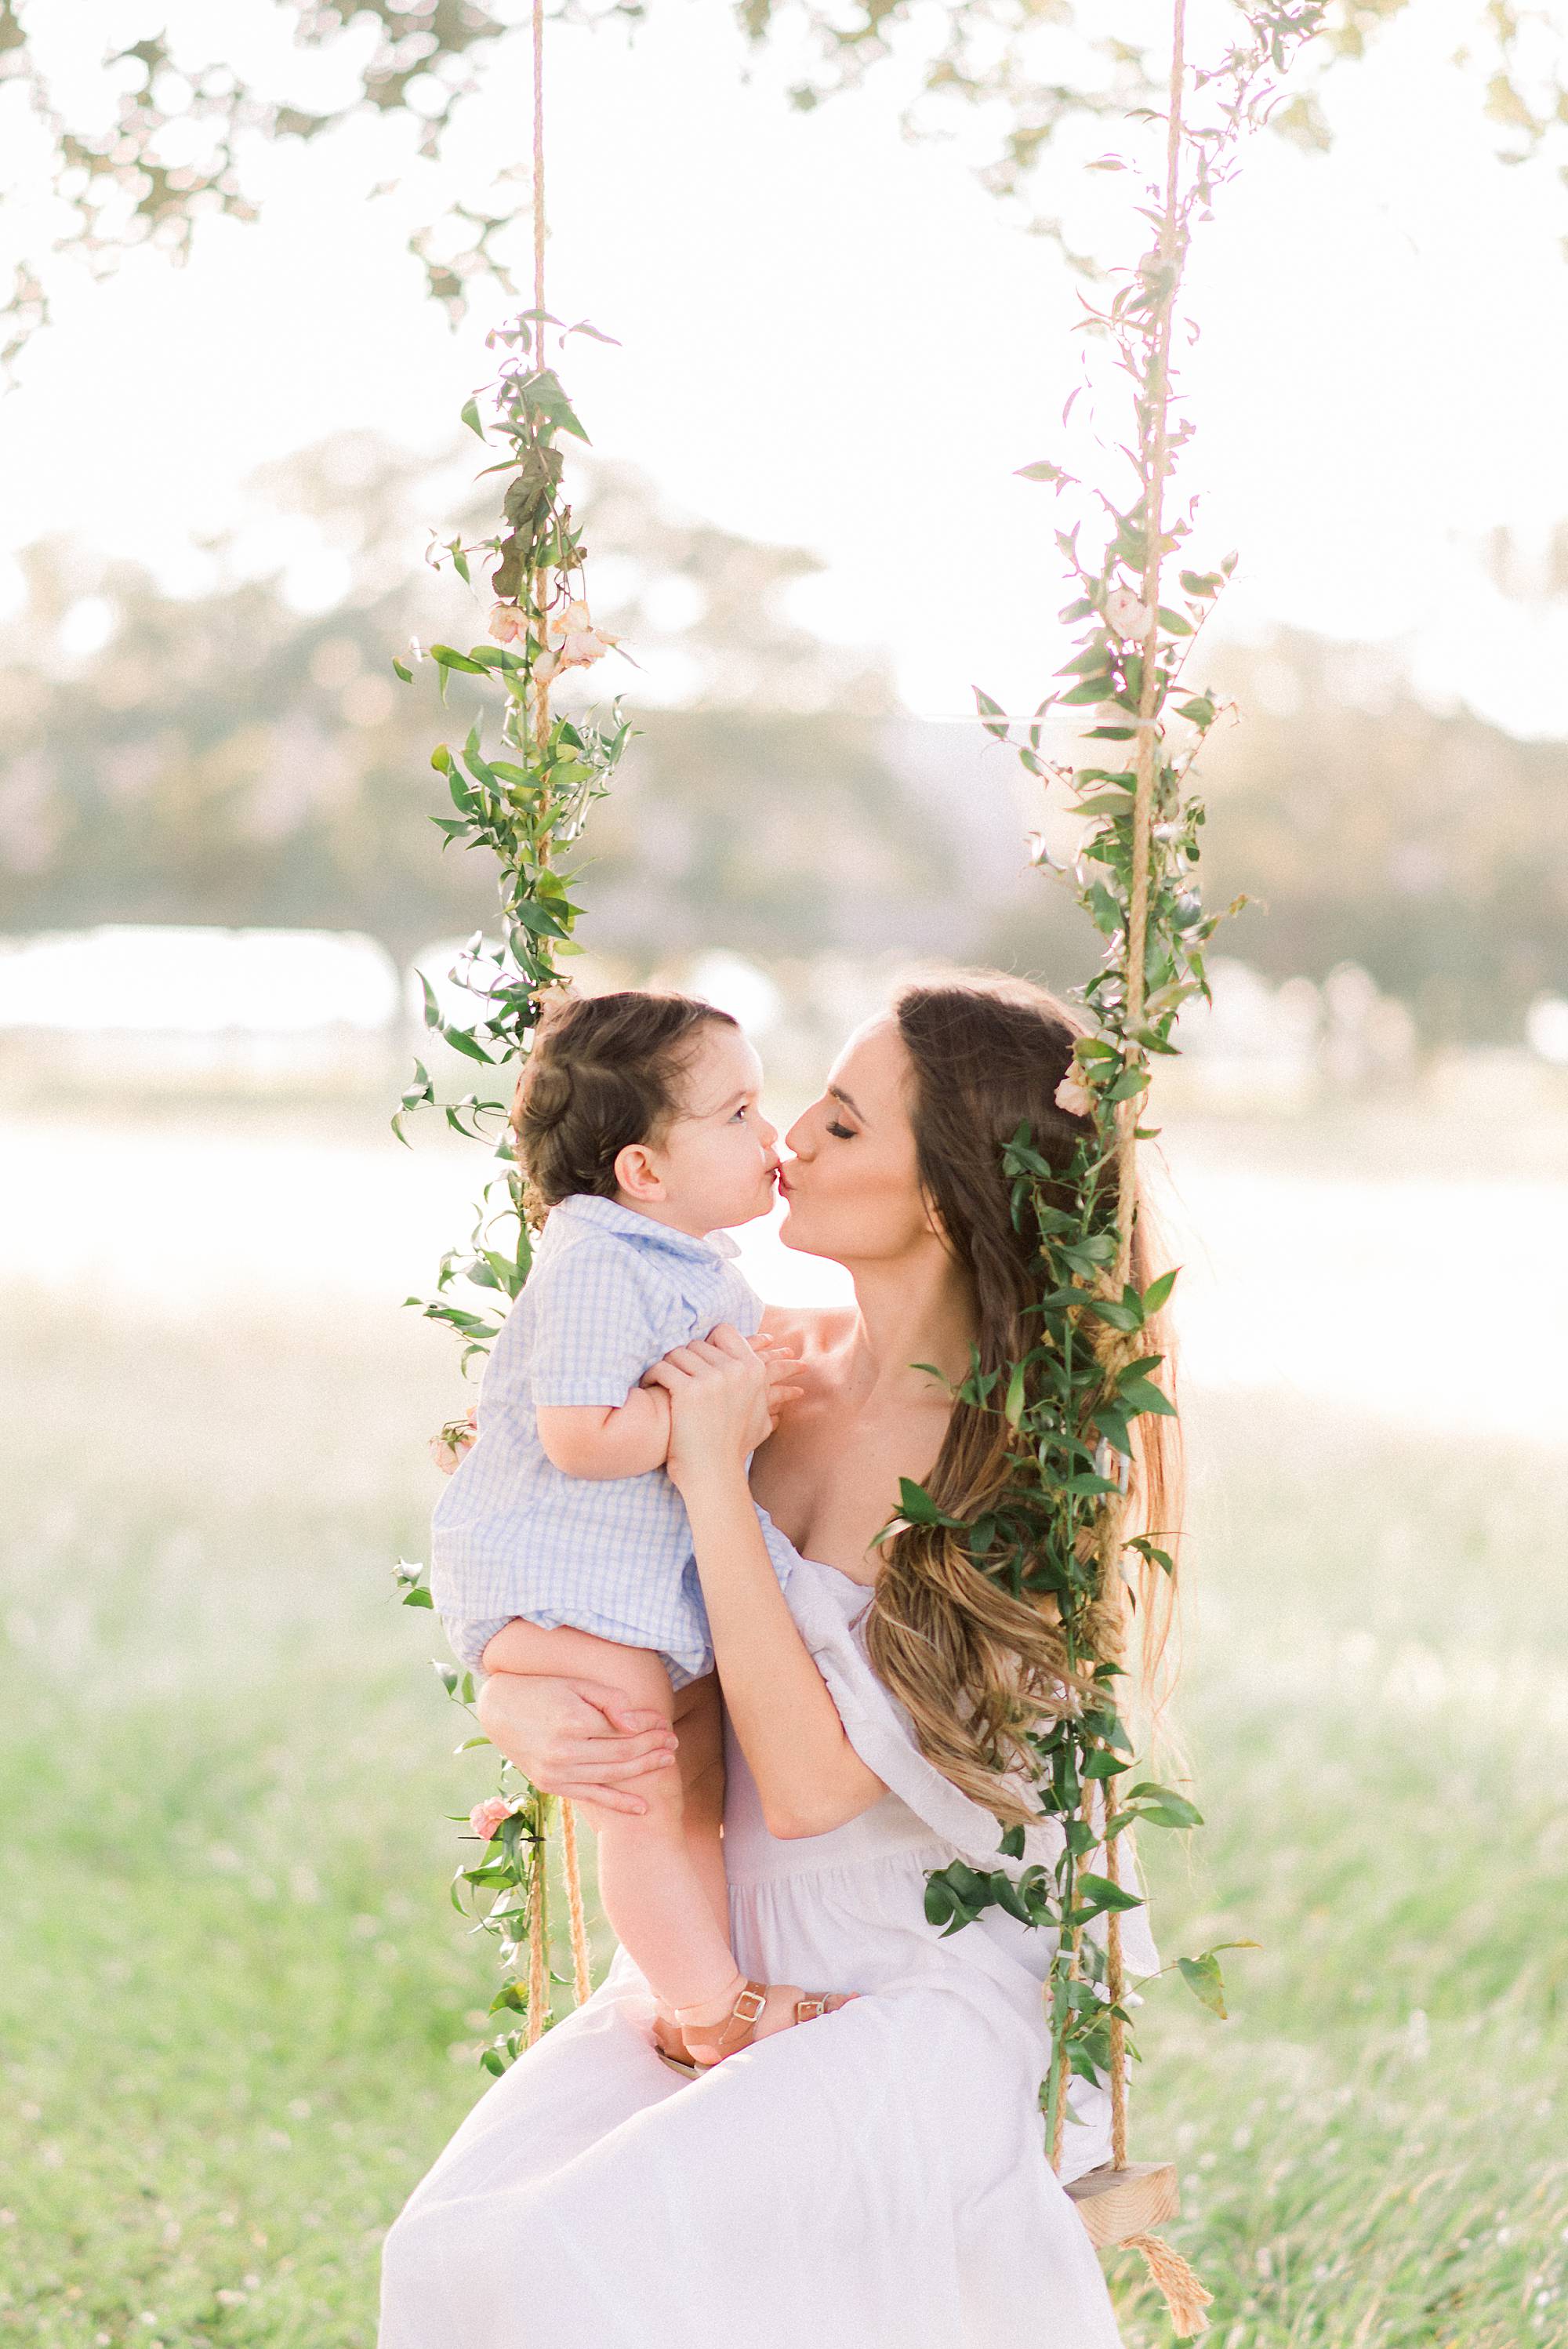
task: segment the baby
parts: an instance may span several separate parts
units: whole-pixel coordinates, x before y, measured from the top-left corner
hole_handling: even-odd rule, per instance
[[[762,1305],[733,1265],[728,1228],[766,1215],[774,1196],[776,1132],[758,1109],[759,1062],[732,1018],[710,1005],[677,995],[627,992],[552,1001],[542,1019],[512,1113],[518,1154],[535,1197],[550,1209],[530,1278],[500,1332],[483,1377],[476,1437],[434,1512],[431,1588],[455,1653],[469,1669],[592,1679],[615,1686],[628,1706],[661,1713],[678,1726],[678,1769],[651,1775],[644,1816],[587,1810],[598,1835],[600,1898],[612,1926],[659,2000],[658,2050],[681,2069],[706,2068],[743,2046],[841,2002],[747,1981],[731,1953],[720,1832],[725,1771],[714,1656],[683,1503],[665,1471],[670,1432],[668,1394],[638,1381],[667,1352],[726,1321],[758,1344],[776,1395],[796,1365],[757,1336]],[[769,1555],[783,1583],[794,1553],[762,1515]]]

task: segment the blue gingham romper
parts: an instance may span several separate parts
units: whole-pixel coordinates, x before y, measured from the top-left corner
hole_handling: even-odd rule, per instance
[[[737,1249],[727,1233],[696,1239],[599,1196],[578,1195],[557,1205],[548,1216],[531,1276],[498,1334],[482,1380],[476,1435],[433,1512],[431,1591],[455,1655],[473,1670],[491,1636],[514,1617],[544,1626],[569,1625],[618,1643],[657,1651],[677,1689],[713,1669],[713,1651],[683,1502],[663,1468],[618,1479],[578,1479],[558,1469],[542,1451],[535,1416],[539,1406],[622,1405],[652,1363],[725,1320],[748,1337],[760,1326],[762,1304],[731,1261]],[[763,1510],[757,1513],[779,1583],[787,1583],[794,1553]]]

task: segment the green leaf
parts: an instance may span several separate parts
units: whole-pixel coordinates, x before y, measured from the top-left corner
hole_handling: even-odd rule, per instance
[[[396,673],[403,682],[412,682],[412,670],[396,657],[393,656],[391,664]]]
[[[515,919],[526,929],[537,936],[565,938],[569,930],[549,909],[530,899],[518,899],[511,909]]]
[[[972,688],[978,711],[982,716],[984,730],[997,740],[1007,740],[1010,730],[1001,705],[976,687]]]
[[[1026,1405],[1026,1378],[1025,1366],[1020,1363],[1013,1367],[1009,1379],[1004,1406],[1004,1417],[1016,1429],[1021,1424]]]
[[[483,441],[486,437],[475,398],[470,397],[464,404],[459,412],[461,420]]]
[[[1142,1897],[1114,1883],[1109,1878],[1092,1872],[1084,1872],[1078,1877],[1077,1890],[1080,1899],[1086,1899],[1090,1913],[1097,1914],[1111,1911],[1124,1912],[1143,1905]]]
[[[443,667],[484,676],[487,672],[483,665],[447,646],[437,644],[430,647],[430,657]]]
[[[1037,460],[1030,464],[1016,470],[1015,477],[1033,482],[1049,483],[1061,481],[1068,478],[1062,468],[1047,460]]]
[[[1141,1782],[1127,1791],[1125,1799],[1130,1805],[1157,1804],[1175,1814],[1175,1823],[1184,1827],[1193,1827],[1202,1824],[1202,1814],[1184,1797],[1156,1782]]]
[[[472,1032],[452,1025],[442,1026],[440,1031],[448,1044],[463,1055],[486,1067],[496,1065],[492,1056],[486,1052]]]
[[[1201,2003],[1221,2020],[1228,2019],[1222,1975],[1217,1958],[1211,1951],[1197,1959],[1181,1958],[1178,1960],[1178,1968],[1182,1979]]]
[[[911,1525],[954,1527],[959,1522],[945,1516],[940,1511],[920,1484],[902,1476],[899,1481],[899,1515]]]
[[[1157,1826],[1181,1831],[1184,1831],[1202,1824],[1202,1816],[1189,1804],[1183,1803],[1180,1797],[1168,1802],[1140,1805],[1129,1815]]]
[[[1143,1293],[1143,1304],[1146,1314],[1151,1316],[1159,1311],[1169,1299],[1181,1269],[1178,1266],[1158,1277]]]
[[[1123,1379],[1119,1386],[1120,1396],[1132,1416],[1144,1415],[1176,1416],[1176,1407],[1165,1394],[1149,1380],[1142,1378]]]

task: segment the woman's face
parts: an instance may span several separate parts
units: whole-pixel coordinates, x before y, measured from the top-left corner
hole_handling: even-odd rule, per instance
[[[779,1187],[787,1204],[779,1236],[789,1247],[848,1264],[902,1257],[915,1247],[941,1242],[920,1188],[909,1102],[913,1087],[913,1067],[892,1014],[870,1021],[853,1034],[832,1067],[823,1095],[800,1116],[784,1139],[793,1156],[781,1166]]]

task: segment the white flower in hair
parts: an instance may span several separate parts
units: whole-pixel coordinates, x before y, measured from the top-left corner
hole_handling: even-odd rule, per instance
[[[1117,588],[1107,597],[1105,615],[1109,627],[1120,640],[1143,643],[1154,622],[1154,616],[1148,605],[1130,588]]]
[[[1054,1098],[1057,1106],[1068,1115],[1088,1118],[1094,1114],[1094,1095],[1082,1081],[1076,1061],[1056,1088]]]

